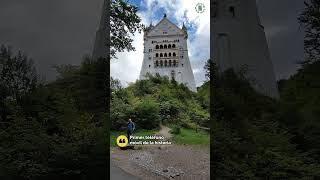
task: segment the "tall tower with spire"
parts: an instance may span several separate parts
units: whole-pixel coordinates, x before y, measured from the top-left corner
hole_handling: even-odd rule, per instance
[[[188,55],[188,49],[187,42],[188,34],[187,29],[183,24],[183,28],[179,28],[168,19],[166,14],[164,14],[163,18],[157,25],[153,26],[152,24],[144,30],[144,57],[140,74],[140,79],[145,79],[147,74],[165,76],[169,77],[169,79],[175,79],[179,83],[185,84],[191,91],[196,91],[196,86],[194,77]]]
[[[109,36],[107,26],[108,28],[108,14],[106,0],[102,0],[104,1],[103,5],[101,18],[100,20],[100,24],[96,33],[95,41],[93,50],[92,54],[92,58],[94,59],[101,58],[107,58],[108,56],[107,37]]]
[[[213,13],[213,20],[214,32],[213,36],[214,40],[214,60],[217,62],[218,68],[221,72],[231,68],[235,70],[236,72],[245,69],[247,78],[255,89],[262,94],[278,99],[279,95],[273,67],[263,26],[261,24],[257,9],[256,0],[214,0],[213,5],[214,12]]]

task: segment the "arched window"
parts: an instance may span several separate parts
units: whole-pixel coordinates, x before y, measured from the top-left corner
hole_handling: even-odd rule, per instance
[[[167,53],[166,54],[165,52],[164,57],[167,57]]]
[[[166,59],[165,62],[165,67],[167,67],[168,63]]]
[[[172,61],[170,59],[169,61],[169,65],[171,68],[172,64]]]
[[[174,43],[172,46],[172,48],[175,48],[176,47]]]
[[[163,49],[163,45],[160,45],[160,49]]]
[[[160,67],[163,67],[163,61],[161,59],[160,63]]]
[[[163,57],[163,55],[164,54],[160,53],[160,57]]]
[[[169,53],[169,57],[171,57],[171,53]]]
[[[235,7],[234,6],[230,6],[229,9],[229,11],[233,18],[234,16],[235,18]]]
[[[174,58],[176,55],[176,53],[174,51],[173,54]]]
[[[176,60],[173,60],[173,66],[176,66]]]
[[[156,53],[156,57],[160,56],[158,55],[160,54]]]
[[[171,48],[171,44],[169,44],[168,46],[169,50]]]
[[[164,49],[167,49],[167,45],[164,45]]]
[[[156,45],[156,49],[159,49],[159,45]]]
[[[160,66],[159,65],[158,59],[156,62],[156,67]]]

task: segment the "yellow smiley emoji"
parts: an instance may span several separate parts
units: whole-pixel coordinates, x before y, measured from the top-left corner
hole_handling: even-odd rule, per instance
[[[116,142],[119,147],[126,147],[128,143],[128,139],[125,135],[121,135],[117,137]]]

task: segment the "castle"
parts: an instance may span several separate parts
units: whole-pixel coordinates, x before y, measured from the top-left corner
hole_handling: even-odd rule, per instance
[[[168,19],[165,14],[163,18],[157,25],[153,26],[152,24],[144,30],[144,56],[141,70],[139,79],[145,79],[147,74],[165,76],[169,77],[170,80],[174,79],[179,83],[183,83],[191,90],[195,92],[196,88],[195,80],[189,59],[188,54],[187,40],[188,36],[187,28],[183,24],[182,28],[179,28]]]
[[[238,72],[245,69],[246,73],[245,75],[255,89],[262,94],[275,98],[279,98],[279,95],[273,67],[263,26],[261,24],[257,9],[256,0],[213,0],[213,22],[214,60],[217,62],[218,68],[221,72],[231,68]]]

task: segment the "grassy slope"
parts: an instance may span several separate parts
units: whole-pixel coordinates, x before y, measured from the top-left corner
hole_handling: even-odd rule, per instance
[[[191,129],[181,128],[180,134],[174,135],[173,139],[176,144],[182,144],[197,145],[209,145],[210,143],[210,134],[206,132],[199,130],[197,133],[196,131]]]

